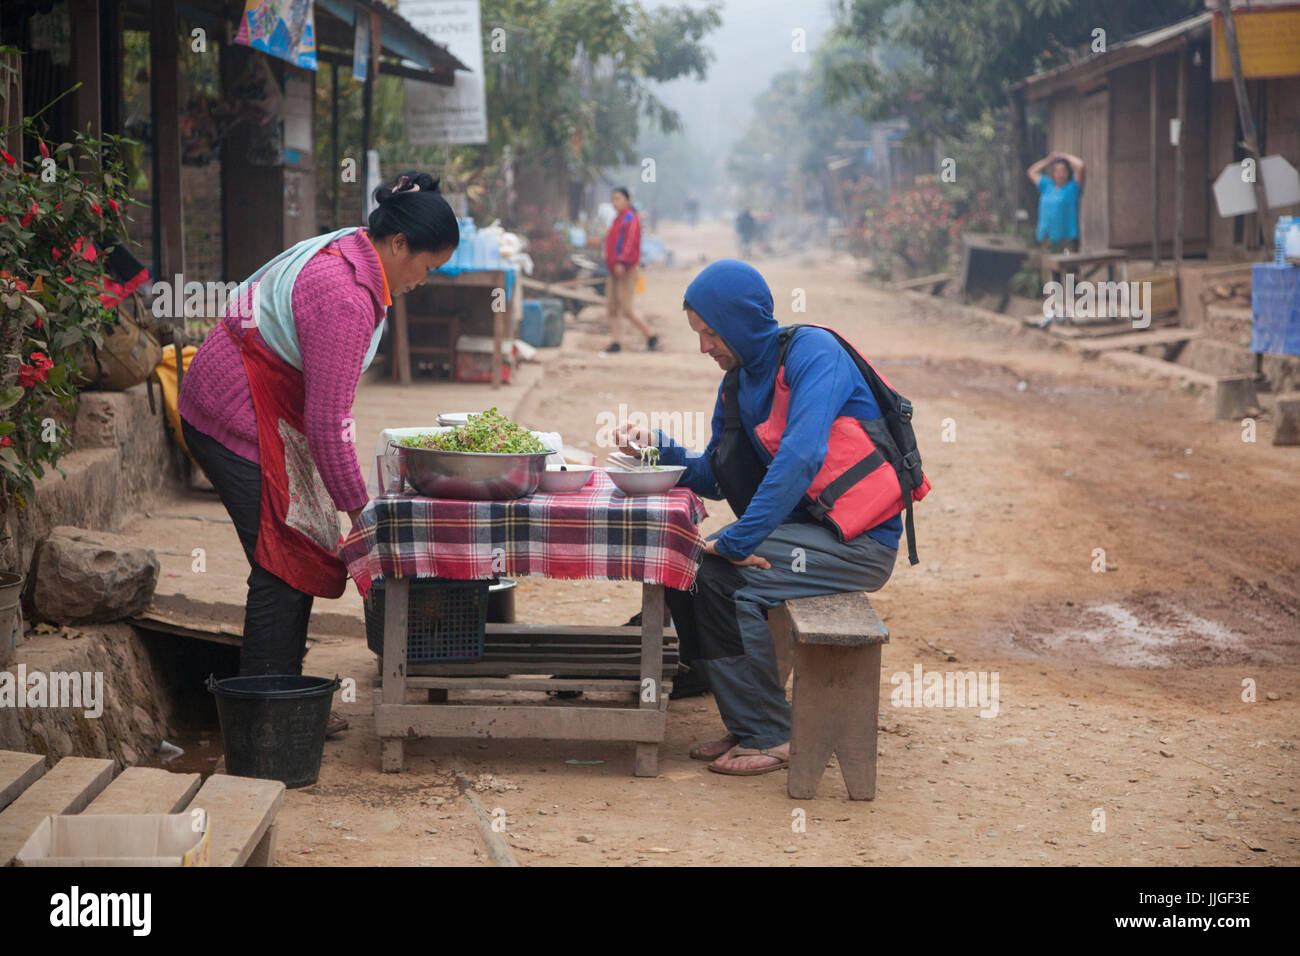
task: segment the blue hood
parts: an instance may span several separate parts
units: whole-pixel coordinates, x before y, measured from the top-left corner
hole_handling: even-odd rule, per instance
[[[742,362],[742,379],[748,380],[747,384],[770,383],[775,379],[776,343],[779,327],[774,317],[774,302],[769,286],[758,271],[745,262],[727,259],[714,262],[701,271],[689,285],[684,296],[686,304],[712,329],[721,337]]]

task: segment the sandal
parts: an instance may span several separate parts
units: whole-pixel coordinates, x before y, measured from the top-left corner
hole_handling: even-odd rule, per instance
[[[327,723],[325,737],[329,737],[348,729],[350,725],[349,719],[335,711],[331,711]]]
[[[714,762],[710,763],[708,769],[719,774],[740,776],[759,775],[789,768],[789,757],[766,749],[754,749],[737,747],[723,755],[729,759],[739,757],[756,756],[761,755],[775,758],[779,761],[774,764],[760,767],[743,769],[734,769],[723,767]]]
[[[712,741],[692,747],[688,753],[689,759],[711,761],[715,760],[731,751],[739,741],[735,735],[730,735],[718,741]],[[725,749],[712,753],[705,750],[711,744],[725,744]]]

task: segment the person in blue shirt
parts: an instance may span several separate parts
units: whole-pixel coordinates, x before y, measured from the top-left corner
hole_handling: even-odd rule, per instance
[[[826,458],[833,420],[844,414],[866,420],[880,417],[879,406],[854,362],[828,331],[813,327],[798,329],[790,342],[783,367],[790,392],[785,426],[774,456],[756,439],[755,428],[771,416],[780,349],[771,291],[759,271],[739,260],[721,260],[706,267],[688,286],[683,307],[701,348],[725,372],[738,369],[737,396],[744,434],[766,472],[740,518],[709,538],[692,591],[665,590],[684,661],[701,670],[713,694],[728,735],[693,748],[691,757],[711,761],[710,770],[735,775],[766,773],[788,766],[791,711],[780,679],[766,613],[787,599],[839,592],[876,591],[888,580],[895,562],[903,522],[897,515],[844,542],[809,514],[802,499]],[[725,498],[711,459],[724,433],[725,409],[721,385],[714,408],[710,443],[703,453],[692,453],[661,432],[638,427],[619,429],[616,439],[625,452],[634,453],[632,442],[660,447],[660,464],[686,466],[680,484],[709,499]]]
[[[1085,164],[1077,156],[1062,152],[1053,152],[1028,168],[1027,175],[1039,191],[1039,200],[1036,239],[1052,253],[1075,252],[1079,250],[1079,203],[1085,176]]]

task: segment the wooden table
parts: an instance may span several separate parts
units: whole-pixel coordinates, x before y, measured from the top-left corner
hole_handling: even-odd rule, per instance
[[[1074,273],[1077,281],[1089,279],[1104,267],[1107,271],[1108,281],[1115,281],[1116,266],[1120,267],[1122,274],[1122,281],[1127,281],[1127,270],[1128,254],[1120,250],[1104,249],[1090,252],[1066,253],[1058,254],[1044,253],[1041,258],[1041,270],[1044,283],[1051,281],[1061,282],[1063,274]]]
[[[471,270],[452,275],[431,271],[424,285],[436,289],[462,289],[479,290],[485,294],[476,298],[470,321],[491,322],[493,341],[492,388],[501,387],[501,367],[504,341],[513,334],[513,321],[522,312],[522,295],[518,279],[513,295],[506,297],[506,270]],[[392,357],[395,375],[400,384],[411,384],[411,353],[406,296],[397,296],[393,306]],[[498,303],[497,289],[504,298],[503,309],[494,308]]]
[[[642,584],[642,627],[537,626],[489,623],[483,660],[406,664],[410,577],[385,578],[385,611],[381,683],[375,701],[375,729],[381,740],[383,771],[400,773],[404,764],[404,742],[410,737],[544,739],[623,741],[635,743],[635,776],[657,776],[658,745],[664,740],[668,694],[676,662],[676,648],[665,649],[665,638],[675,641],[675,630],[664,626],[664,593],[662,584]],[[549,705],[453,703],[446,698],[452,690],[505,690],[542,692],[550,690],[613,691],[636,695],[636,706],[587,706],[587,702]],[[408,689],[427,689],[427,703],[407,703]],[[565,675],[564,680],[541,680],[528,675]]]

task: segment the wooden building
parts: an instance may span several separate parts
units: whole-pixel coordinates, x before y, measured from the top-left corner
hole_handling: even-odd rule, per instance
[[[1221,15],[1208,11],[1127,41],[1115,43],[1077,62],[1027,77],[1013,91],[1024,115],[1040,114],[1046,128],[1046,149],[1073,152],[1086,162],[1087,177],[1080,209],[1081,243],[1085,249],[1115,248],[1155,260],[1181,254],[1218,259],[1253,257],[1260,247],[1256,214],[1221,219],[1215,205],[1211,186],[1226,165],[1246,158],[1231,77],[1221,39]],[[1246,85],[1262,155],[1279,154],[1300,167],[1300,70],[1288,75],[1253,75],[1249,67],[1258,57],[1247,62]],[[1239,27],[1264,11],[1289,14],[1300,25],[1300,6],[1285,11],[1257,0],[1248,8],[1232,4]],[[1300,206],[1269,209],[1268,229],[1279,214],[1300,214]],[[1180,118],[1179,146],[1171,144],[1171,119]]]
[[[0,43],[19,49],[22,114],[31,115],[80,82],[81,86],[42,116],[53,139],[69,139],[74,130],[124,134],[143,141],[140,201],[131,233],[155,277],[169,279],[177,273],[198,281],[238,281],[291,243],[318,233],[316,177],[337,173],[317,169],[315,142],[330,131],[316,129],[317,92],[338,98],[338,65],[352,66],[359,36],[370,64],[363,93],[369,118],[376,72],[451,86],[464,64],[377,0],[317,0],[311,5],[318,70],[304,68],[234,40],[245,11],[245,0],[5,0],[0,6]],[[365,157],[369,123],[353,154]],[[9,152],[21,155],[23,144],[13,136]],[[360,205],[345,221],[361,222]]]

